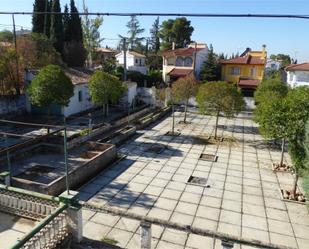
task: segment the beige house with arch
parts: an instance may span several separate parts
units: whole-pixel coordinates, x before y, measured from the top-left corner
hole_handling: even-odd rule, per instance
[[[188,47],[175,49],[173,44],[173,49],[166,51],[162,53],[163,61],[162,75],[164,82],[169,83],[167,82],[172,82],[176,80],[180,77],[184,77],[189,75],[193,75],[198,79],[202,66],[203,62],[207,59],[208,52],[208,48],[206,44],[200,43],[191,43]]]

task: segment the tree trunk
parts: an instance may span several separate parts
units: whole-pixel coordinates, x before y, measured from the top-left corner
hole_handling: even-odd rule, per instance
[[[172,135],[174,135],[174,133],[175,127],[174,129],[175,125],[175,119],[174,108],[174,104],[172,101]]]
[[[106,116],[108,116],[109,110],[109,104],[107,102],[106,107]]]
[[[282,168],[283,163],[284,155],[285,139],[284,137],[282,140],[281,151],[281,156],[280,165]]]
[[[296,171],[295,176],[293,187],[292,193],[295,199],[296,199],[296,195],[298,183],[298,179],[299,177],[297,172]]]
[[[186,123],[187,114],[188,102],[188,98],[186,101],[185,108],[184,119],[184,123]]]
[[[217,139],[217,131],[219,116],[219,111],[217,111],[216,121],[215,128],[215,139]]]

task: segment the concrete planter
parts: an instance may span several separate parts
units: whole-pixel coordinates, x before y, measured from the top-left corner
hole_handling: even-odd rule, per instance
[[[150,114],[144,117],[143,118],[136,121],[136,125],[137,129],[142,129],[150,124],[155,121],[161,118],[167,114],[171,109],[170,107],[166,107],[162,109],[160,109],[160,110]]]
[[[117,145],[126,140],[132,136],[136,133],[136,127],[130,126],[123,128],[117,131],[110,136],[104,139],[100,140],[100,142],[104,142],[106,143],[113,144]]]
[[[84,161],[72,169],[72,167],[69,168],[69,181],[70,189],[74,189],[80,186],[95,176],[100,172],[111,164],[117,157],[117,153],[115,145],[110,144],[106,144],[94,142],[89,142],[81,152],[79,157]],[[33,191],[51,195],[58,195],[65,191],[66,187],[66,179],[64,174],[62,174],[54,180],[45,183],[34,180],[24,179],[18,176],[12,177],[12,185],[17,187],[22,188]]]
[[[272,167],[273,172],[289,173],[291,173],[293,174],[293,169],[290,167],[289,166],[285,167],[279,167],[279,169],[276,165],[276,163],[275,165],[273,162]]]
[[[308,204],[308,200],[304,201],[305,202],[294,200],[292,200],[284,198],[283,191],[284,191],[283,189],[279,189],[281,197],[282,200],[286,202],[290,202],[292,203],[304,205]]]

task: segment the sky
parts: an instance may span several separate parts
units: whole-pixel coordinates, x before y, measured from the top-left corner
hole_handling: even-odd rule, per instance
[[[204,18],[190,17],[191,25],[195,28],[192,36],[192,40],[213,45],[215,52],[229,54],[241,52],[247,47],[257,50],[261,49],[264,43],[267,47],[268,55],[282,53],[288,54],[300,62],[309,62],[309,20],[289,19],[225,18]],[[298,14],[309,15],[309,0],[185,0],[85,0],[90,12],[137,12],[176,13],[224,13],[233,14],[237,13],[246,14],[250,13],[269,14]],[[105,16],[103,25],[100,29],[102,38],[107,38],[102,42],[102,46],[115,46],[118,42],[118,34],[125,35],[127,31],[126,24],[130,17],[119,17]],[[32,11],[34,0],[0,0],[0,11]],[[156,17],[138,17],[141,27],[145,29],[143,36],[148,37],[150,29]],[[16,24],[27,28],[31,28],[31,16],[16,16]],[[4,26],[13,24],[11,16],[5,15],[0,15],[0,30],[5,28],[12,29],[12,26]],[[82,11],[82,0],[75,0],[77,7]],[[70,0],[61,0],[62,6]],[[160,17],[160,23],[168,18],[166,17]]]

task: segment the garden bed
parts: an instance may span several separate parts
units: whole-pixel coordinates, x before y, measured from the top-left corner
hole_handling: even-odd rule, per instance
[[[183,121],[179,121],[178,124],[188,125],[192,123],[190,121],[186,121],[186,122],[182,120]]]
[[[284,201],[296,203],[303,204],[305,205],[307,201],[305,195],[303,193],[299,192],[297,192],[295,197],[293,196],[292,191],[280,189],[280,191],[282,198]]]
[[[173,131],[169,131],[164,134],[167,136],[178,136],[182,133],[176,131],[172,132]]]
[[[282,164],[282,165],[281,167],[279,163],[273,163],[272,166],[272,170],[275,172],[292,172],[293,174],[293,170],[292,167],[286,164]]]

